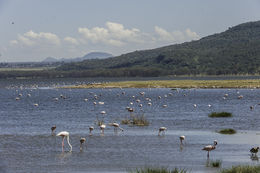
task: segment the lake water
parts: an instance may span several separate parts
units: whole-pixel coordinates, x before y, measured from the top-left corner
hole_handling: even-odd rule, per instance
[[[260,104],[260,89],[193,89],[187,90],[153,89],[56,89],[51,86],[66,85],[91,82],[86,80],[78,81],[49,81],[37,82],[38,88],[33,82],[14,80],[12,81],[0,81],[0,103],[0,172],[35,172],[39,173],[52,172],[76,173],[87,172],[127,172],[136,168],[151,167],[184,168],[191,172],[216,172],[220,169],[207,166],[210,161],[221,160],[223,169],[233,165],[244,164],[256,165],[259,161],[257,157],[252,158],[249,151],[253,147],[260,146]],[[129,116],[129,112],[125,109],[128,105],[134,108],[134,114],[143,115],[149,120],[150,125],[142,127],[123,125],[119,125],[125,130],[115,133],[113,128],[108,123],[119,122]],[[65,152],[61,152],[61,137],[52,136],[50,128],[54,125],[58,126],[56,132],[67,130],[70,134],[70,140],[74,151],[68,152],[69,148],[65,140]],[[208,114],[214,111],[218,112],[223,111],[232,112],[234,116],[230,118],[209,118]],[[209,154],[211,158],[207,159],[207,152],[201,150],[205,145],[212,144],[214,139],[218,140],[217,148]],[[232,128],[238,130],[236,135],[223,135],[215,132],[224,128]],[[103,119],[107,126],[103,135],[100,134],[100,130],[96,123],[97,119]],[[162,126],[168,127],[164,135],[158,136],[158,129]],[[80,150],[80,137],[87,138],[82,152]],[[184,146],[180,146],[179,136],[186,135]],[[89,136],[88,126],[94,126],[93,136]],[[149,106],[146,98],[150,98],[153,105]],[[94,105],[93,102],[104,102],[104,105]],[[100,111],[107,111],[103,117]],[[238,99],[239,95],[243,95],[243,99]],[[145,92],[143,97],[139,92]],[[252,111],[249,106],[255,106]],[[223,98],[226,93],[229,97]],[[63,100],[60,95],[66,96]],[[135,102],[140,98],[140,103]],[[93,96],[97,94],[97,100]],[[21,100],[16,100],[17,96]],[[55,98],[60,98],[56,102]],[[166,109],[162,105],[167,105]],[[142,107],[137,106],[141,103]],[[37,102],[38,106],[34,106]]]

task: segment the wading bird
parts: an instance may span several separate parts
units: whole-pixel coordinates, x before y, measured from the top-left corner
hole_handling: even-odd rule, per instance
[[[122,131],[123,131],[125,130],[118,125],[120,124],[113,122],[115,123],[110,124],[114,127],[114,131],[116,132],[118,128]]]
[[[83,144],[86,140],[86,138],[81,138],[80,141],[80,150],[82,150],[82,146]]]
[[[100,126],[101,132],[101,134],[104,134],[104,130],[106,127],[106,125],[105,124],[101,124]]]
[[[180,136],[179,138],[182,146],[183,142],[181,142],[185,140],[185,136]]]
[[[209,157],[209,153],[210,151],[215,149],[217,144],[217,140],[214,140],[214,144],[212,145],[205,146],[202,150],[208,151],[207,156],[208,157]]]
[[[92,132],[94,129],[93,125],[92,127],[91,125],[89,128],[89,135],[92,136]]]
[[[162,131],[165,136],[165,131],[168,129],[165,127],[160,127],[159,130],[158,135],[159,137]]]
[[[70,152],[72,152],[72,147],[69,141],[69,132],[65,131],[63,131],[59,133],[55,136],[61,136],[62,138],[62,152],[64,152],[64,140],[66,136],[68,144],[70,147]]]
[[[56,125],[55,125],[51,127],[52,135],[54,135],[54,132],[56,128]]]
[[[251,154],[256,156],[257,153],[259,149],[259,147],[255,147],[250,150]]]

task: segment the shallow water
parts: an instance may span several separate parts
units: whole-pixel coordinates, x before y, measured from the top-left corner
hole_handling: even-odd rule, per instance
[[[0,89],[0,98],[1,102],[0,113],[0,172],[124,172],[143,167],[152,167],[184,168],[192,172],[217,172],[218,169],[207,166],[210,161],[221,160],[224,168],[240,164],[258,164],[257,158],[250,158],[249,148],[260,145],[260,117],[259,113],[260,107],[260,90],[242,89],[196,89],[175,91],[168,89],[95,89],[53,89],[45,86],[38,88],[25,88],[21,89],[12,87]],[[124,108],[130,105],[133,101],[134,113],[140,115],[144,114],[151,124],[145,127],[137,127],[121,125],[124,131],[115,133],[113,128],[107,125],[104,136],[100,136],[100,131],[96,123],[97,118],[102,119],[101,111],[105,110],[107,114],[103,117],[106,124],[114,121],[119,122],[130,114]],[[57,132],[66,130],[70,132],[70,138],[73,148],[73,153],[67,152],[69,148],[65,141],[65,152],[61,153],[61,137],[51,136],[50,128],[55,124]],[[208,114],[214,111],[223,111],[232,112],[234,116],[230,118],[209,118]],[[201,150],[205,145],[212,144],[214,138],[218,140],[217,149],[211,152],[209,161],[206,157],[206,152]],[[239,132],[234,135],[222,135],[215,132],[223,128],[234,128]],[[86,137],[86,142],[82,152],[79,148],[79,137]],[[167,127],[166,135],[158,136],[158,129],[161,125]],[[179,135],[186,135],[184,146],[180,147]],[[94,125],[93,136],[89,137],[88,126]],[[94,101],[103,101],[104,105],[93,105]],[[151,98],[152,106],[148,106],[146,98]],[[140,99],[143,107],[139,107],[135,99]],[[20,100],[14,100],[21,93]],[[67,99],[60,99],[61,93]],[[144,96],[140,96],[139,92],[145,92]],[[238,99],[238,95],[243,95],[243,99]],[[96,93],[99,99],[93,99]],[[224,94],[228,94],[227,98],[223,99]],[[254,110],[250,110],[250,106],[254,106]],[[33,106],[36,102],[39,106]],[[31,97],[26,95],[31,93]],[[58,97],[58,101],[53,100]],[[87,103],[83,100],[87,98]],[[166,103],[167,107],[163,108]]]

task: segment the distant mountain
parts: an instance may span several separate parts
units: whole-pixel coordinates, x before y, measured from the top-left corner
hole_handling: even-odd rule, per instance
[[[84,60],[95,59],[103,59],[111,57],[113,57],[113,55],[108,53],[102,52],[92,52],[87,54],[82,57],[70,58],[65,58],[57,59],[52,57],[48,57],[41,62],[67,62],[65,63],[72,62],[79,62]]]
[[[86,75],[93,76],[153,76],[176,75],[209,75],[254,74],[260,74],[260,21],[241,24],[230,28],[224,32],[208,36],[196,41],[187,42],[182,44],[177,44],[159,48],[149,50],[137,51],[115,57],[99,60],[86,60],[82,62],[65,64],[57,68],[56,70],[63,71],[86,71]]]
[[[49,57],[45,58],[42,62],[52,62],[50,63],[55,62],[59,61],[55,58],[51,57]]]

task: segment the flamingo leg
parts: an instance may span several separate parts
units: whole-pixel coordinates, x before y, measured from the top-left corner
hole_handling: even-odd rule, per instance
[[[64,152],[64,141],[65,137],[63,137],[62,144],[62,152]]]
[[[209,150],[207,156],[208,158],[209,156]]]

